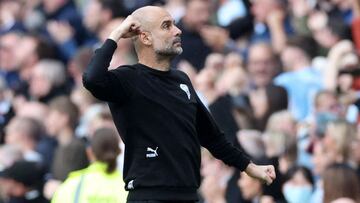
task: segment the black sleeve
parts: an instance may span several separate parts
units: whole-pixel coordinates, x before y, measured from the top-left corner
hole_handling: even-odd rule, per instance
[[[124,68],[120,67],[112,71],[108,71],[112,56],[117,47],[117,45],[115,41],[107,39],[101,48],[97,49],[88,66],[86,70],[83,75],[83,81],[84,87],[90,91],[95,97],[101,100],[109,102],[123,102],[129,98],[131,92],[129,83],[126,81],[130,78],[127,76],[126,71],[123,71]]]
[[[226,164],[238,168],[239,170],[244,171],[250,162],[249,158],[246,157],[244,153],[232,145],[226,138],[223,132],[222,133],[212,117],[207,109],[200,100],[196,94],[197,105],[198,104],[196,121],[197,123],[197,130],[200,142],[201,145],[209,150],[214,157],[221,160]]]

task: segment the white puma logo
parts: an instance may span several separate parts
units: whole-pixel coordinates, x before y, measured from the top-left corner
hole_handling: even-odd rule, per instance
[[[134,180],[132,180],[128,182],[127,189],[132,190],[130,189],[134,189],[134,184],[133,186]]]
[[[186,93],[189,100],[190,100],[190,96],[191,96],[188,86],[185,84],[180,84],[180,88]]]
[[[147,151],[148,153],[146,155],[147,158],[151,158],[156,157],[158,156],[157,149],[158,151],[158,147],[157,146],[155,150],[149,147],[147,147]]]

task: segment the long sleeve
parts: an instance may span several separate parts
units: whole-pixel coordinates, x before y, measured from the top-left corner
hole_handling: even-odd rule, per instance
[[[101,100],[111,102],[123,102],[131,95],[130,86],[127,82],[128,78],[128,72],[124,71],[124,67],[120,67],[114,70],[108,71],[108,68],[113,54],[117,47],[117,44],[113,40],[107,39],[101,48],[97,49],[88,67],[83,75],[83,81],[84,87],[90,91],[95,97]]]
[[[242,171],[244,171],[250,162],[249,158],[247,158],[243,152],[233,146],[226,138],[223,132],[221,132],[219,128],[210,114],[206,108],[202,103],[198,97],[196,96],[197,101],[198,105],[197,116],[196,121],[197,119],[197,130],[200,142],[201,145],[209,150],[214,157],[221,160],[226,164],[237,168]]]

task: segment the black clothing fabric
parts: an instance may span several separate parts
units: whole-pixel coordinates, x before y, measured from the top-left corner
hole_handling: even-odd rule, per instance
[[[51,165],[53,162],[56,148],[57,150],[58,144],[57,140],[52,137],[48,136],[50,135],[42,135],[39,141],[36,146],[36,151],[41,154],[41,155],[43,159],[42,161],[46,169],[46,171],[50,171],[51,167]]]
[[[273,84],[269,84],[269,85],[265,87],[265,91],[268,103],[268,108],[266,112],[262,118],[254,119],[255,129],[262,131],[263,131],[267,128],[266,127],[268,120],[272,114],[278,111],[285,110],[288,108],[288,98],[287,91],[282,87]]]
[[[225,95],[220,97],[215,101],[211,104],[209,105],[209,109],[212,115],[216,122],[219,126],[224,132],[228,140],[233,143],[237,141],[236,134],[239,129],[239,127],[234,117],[234,106],[232,102],[232,99],[230,95]]]
[[[205,43],[203,39],[198,32],[197,32],[187,29],[181,19],[177,25],[180,30],[182,30],[181,39],[181,40],[183,51],[179,56],[176,56],[172,64],[173,67],[176,67],[179,62],[183,60],[185,60],[191,64],[197,71],[200,71],[204,66],[206,58],[212,51],[210,47]]]
[[[124,180],[129,191],[128,200],[197,200],[197,191],[200,181],[200,145],[204,146],[217,158],[223,160],[226,164],[231,165],[243,170],[247,167],[249,160],[243,153],[228,142],[205,107],[197,96],[186,74],[177,70],[161,71],[153,69],[141,64],[122,66],[114,70],[106,71],[116,47],[116,43],[109,39],[96,52],[83,76],[84,86],[97,98],[108,102],[115,124],[125,144]]]

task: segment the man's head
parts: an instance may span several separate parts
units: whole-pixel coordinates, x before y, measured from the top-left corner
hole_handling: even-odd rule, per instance
[[[117,0],[90,0],[85,10],[84,15],[83,22],[87,29],[92,32],[97,33],[97,32],[102,30],[104,26],[114,18],[119,17],[121,14],[121,5],[121,1]]]
[[[44,0],[42,1],[43,7],[44,9],[47,14],[52,14],[59,10],[67,3],[68,3],[69,0]]]
[[[68,97],[64,96],[59,96],[61,97],[57,97],[51,101],[49,105],[50,109],[48,117],[46,121],[46,126],[47,132],[51,135],[55,136],[57,135],[63,130],[69,129],[74,130],[77,124],[78,120],[78,114],[79,116],[78,110],[76,106]]]
[[[36,98],[40,98],[43,97],[48,94],[53,88],[61,86],[66,82],[66,77],[65,68],[63,64],[61,62],[53,60],[48,59],[44,59],[44,60],[39,61],[34,68],[32,72],[31,77],[29,84],[30,89],[29,87],[30,94]]]
[[[39,164],[35,162],[32,162],[21,160],[14,162],[11,166],[0,172],[0,184],[6,195],[12,197],[24,197],[27,192],[32,191],[40,192],[39,188],[41,188],[43,184],[44,172],[44,168]],[[40,193],[33,193],[37,195]]]
[[[210,11],[210,6],[211,2],[207,0],[188,0],[186,3],[186,11],[185,15],[183,19],[183,22],[186,28],[192,30],[197,30],[208,23],[210,19],[211,14]]]
[[[270,13],[276,9],[283,9],[285,6],[286,5],[284,0],[253,0],[252,2],[251,11],[254,16],[256,21],[260,22],[265,23]]]
[[[308,67],[310,64],[311,59],[316,55],[317,47],[316,48],[316,43],[312,38],[303,36],[294,36],[287,40],[287,44],[281,53],[281,60],[283,64],[285,70],[291,71],[299,69],[299,68]]]
[[[40,138],[40,137],[42,133],[42,127],[40,123],[34,119],[25,117],[14,117],[9,123],[6,128],[5,131],[6,136],[5,137],[5,143],[15,145],[20,147],[22,151],[24,151],[29,149],[29,147],[35,149],[36,144]]]
[[[17,50],[18,42],[19,42],[21,38],[19,34],[17,33],[11,32],[0,36],[0,67],[5,71],[13,71],[19,68],[19,62]]]
[[[272,79],[275,75],[277,71],[277,65],[274,52],[270,46],[269,44],[263,43],[261,43],[263,42],[252,45],[249,50],[247,68],[252,79],[256,86],[258,86],[262,87],[267,85],[270,84]]]
[[[136,10],[132,14],[133,18],[141,24],[140,28],[140,32],[137,36],[133,38],[134,45],[137,53],[139,57],[144,53],[153,52],[157,57],[162,58],[171,58],[182,53],[181,40],[180,38],[181,32],[174,23],[174,20],[168,12],[164,9],[159,7],[151,6],[147,6]]]

